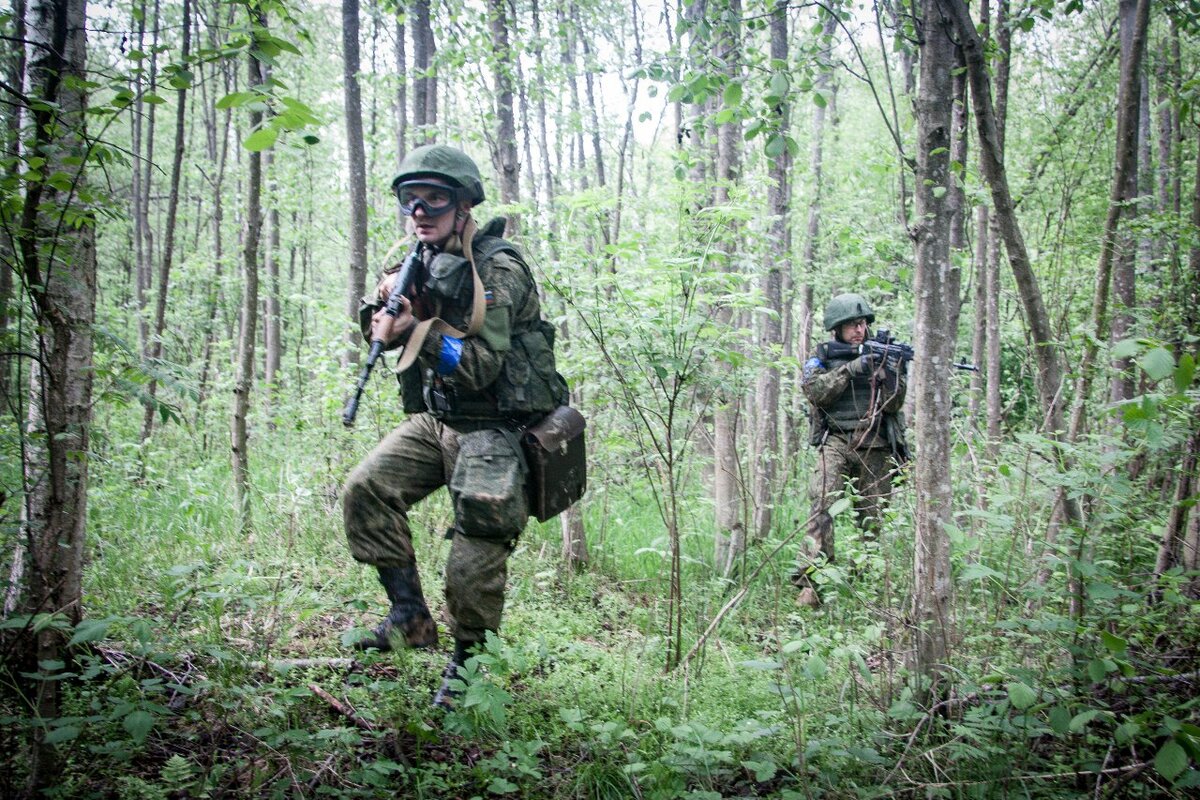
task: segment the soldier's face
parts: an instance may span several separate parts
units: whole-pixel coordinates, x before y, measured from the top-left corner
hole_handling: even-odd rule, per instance
[[[856,345],[861,345],[865,340],[868,328],[868,324],[865,318],[859,318],[843,323],[838,330],[838,335],[841,341],[847,344]]]
[[[420,242],[432,245],[441,245],[454,232],[461,208],[461,204],[456,204],[455,213],[439,213],[435,216],[429,213],[429,209],[439,210],[444,208],[447,194],[444,190],[439,190],[436,184],[446,185],[437,180],[428,180],[426,185],[412,188],[409,192],[416,199],[424,201],[410,204],[413,231]]]

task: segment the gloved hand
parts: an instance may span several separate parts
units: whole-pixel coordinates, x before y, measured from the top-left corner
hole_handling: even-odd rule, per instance
[[[869,375],[873,373],[877,366],[877,360],[874,354],[868,351],[859,356],[856,360],[849,362],[848,367],[850,373],[854,376],[860,377]]]

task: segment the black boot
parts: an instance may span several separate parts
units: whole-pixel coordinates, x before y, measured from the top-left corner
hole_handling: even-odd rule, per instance
[[[437,629],[423,597],[419,577],[414,564],[403,568],[389,567],[378,567],[379,581],[384,588],[391,605],[390,613],[375,629],[372,635],[357,642],[356,647],[361,650],[373,648],[383,651],[393,650],[393,638],[399,635],[403,640],[403,646],[411,648],[427,648],[437,645]]]
[[[450,682],[454,680],[460,680],[459,669],[470,656],[469,649],[476,643],[455,639],[455,645],[454,654],[442,673],[442,683],[434,695],[432,702],[432,706],[446,710],[451,710],[461,692],[451,687]]]

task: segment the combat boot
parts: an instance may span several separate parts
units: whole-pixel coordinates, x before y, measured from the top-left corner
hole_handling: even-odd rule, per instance
[[[461,692],[451,687],[451,681],[460,680],[459,669],[470,656],[469,650],[475,643],[456,639],[454,653],[451,659],[444,669],[442,675],[442,683],[433,696],[432,705],[446,711],[453,709]]]
[[[357,642],[355,646],[360,650],[375,649],[386,652],[392,650],[394,639],[402,639],[400,646],[412,648],[428,648],[437,645],[437,629],[424,599],[416,566],[413,564],[405,567],[378,567],[378,576],[391,604],[389,615],[373,630],[372,635]]]

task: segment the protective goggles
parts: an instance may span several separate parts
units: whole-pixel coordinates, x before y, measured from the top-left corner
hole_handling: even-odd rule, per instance
[[[427,181],[413,180],[399,184],[395,189],[402,215],[411,216],[418,207],[429,217],[438,217],[455,209],[459,198],[457,188]]]

